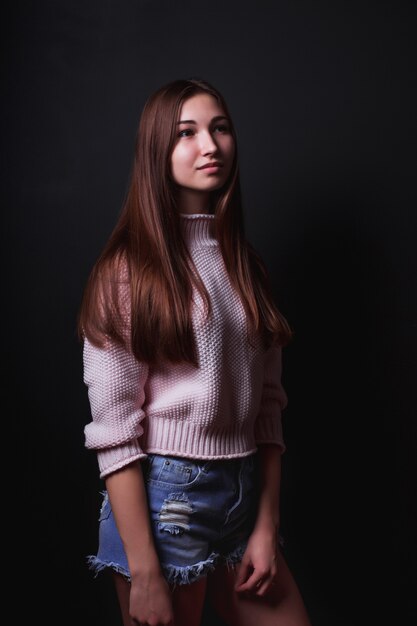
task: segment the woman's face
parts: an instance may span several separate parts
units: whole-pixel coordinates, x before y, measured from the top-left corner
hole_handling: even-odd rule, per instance
[[[199,192],[206,196],[210,192],[221,188],[227,180],[232,167],[235,150],[235,145],[228,118],[214,96],[204,93],[200,93],[191,97],[183,103],[177,125],[177,137],[171,157],[171,173],[176,183],[180,186],[182,195],[188,192],[194,195]]]

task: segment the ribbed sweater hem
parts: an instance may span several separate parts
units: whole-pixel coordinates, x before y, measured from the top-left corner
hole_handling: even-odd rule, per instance
[[[170,449],[166,449],[154,447],[147,447],[147,454],[157,454],[192,459],[213,460],[217,460],[239,458],[245,457],[254,454],[257,450],[257,445],[255,447],[251,449],[241,453],[230,453],[222,455],[208,455],[200,456],[192,452],[186,451],[179,451]]]
[[[201,423],[185,421],[180,422],[162,417],[153,416],[148,419],[145,432],[146,449],[171,450],[191,453],[197,457],[208,458],[225,457],[231,454],[239,456],[256,447],[254,436],[250,431],[245,432],[239,424],[230,425],[224,428],[215,429],[213,425],[205,426]]]
[[[170,420],[165,417],[149,416],[146,422],[146,430],[143,443],[142,437],[118,446],[97,450],[98,460],[101,478],[119,469],[136,460],[146,457],[148,453],[180,456],[186,458],[219,459],[235,458],[249,455],[255,452],[259,444],[277,444],[283,453],[286,448],[283,440],[280,420],[274,419],[268,419],[258,420],[254,431],[245,432],[240,424],[236,424],[223,429],[215,429],[211,426],[205,427],[200,423],[196,423],[184,421]]]

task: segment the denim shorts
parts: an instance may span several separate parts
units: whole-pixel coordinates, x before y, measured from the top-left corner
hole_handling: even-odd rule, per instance
[[[142,461],[143,474],[147,492],[150,518],[157,552],[164,575],[171,585],[189,584],[206,575],[221,563],[231,567],[241,560],[254,524],[259,491],[258,484],[258,455],[255,453],[245,457],[231,459],[211,460],[192,459],[152,454]],[[130,575],[126,555],[114,519],[107,493],[105,490],[99,517],[99,545],[97,554],[87,557],[90,568],[96,573],[108,569],[121,573],[129,581]]]

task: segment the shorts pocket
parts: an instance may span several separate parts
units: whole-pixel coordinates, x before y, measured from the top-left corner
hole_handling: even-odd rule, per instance
[[[149,465],[146,477],[147,482],[152,483],[158,483],[163,485],[182,486],[192,485],[198,478],[201,472],[201,464],[190,459],[153,455],[152,461]]]

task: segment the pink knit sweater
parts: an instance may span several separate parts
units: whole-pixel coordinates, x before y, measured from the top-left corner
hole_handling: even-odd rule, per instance
[[[138,361],[129,350],[109,341],[104,348],[97,348],[86,339],[84,345],[84,381],[88,388],[92,420],[85,428],[85,446],[97,450],[101,478],[137,459],[146,457],[146,453],[166,454],[192,458],[219,459],[245,456],[255,452],[259,443],[273,443],[285,450],[280,416],[287,403],[287,396],[281,384],[281,348],[276,345],[264,351],[259,338],[252,347],[246,338],[246,316],[238,295],[231,286],[218,243],[213,234],[215,215],[180,214],[183,231],[194,262],[211,298],[213,315],[204,320],[201,297],[195,292],[193,314],[193,324],[199,360],[199,368],[186,364],[163,364],[153,367]]]

